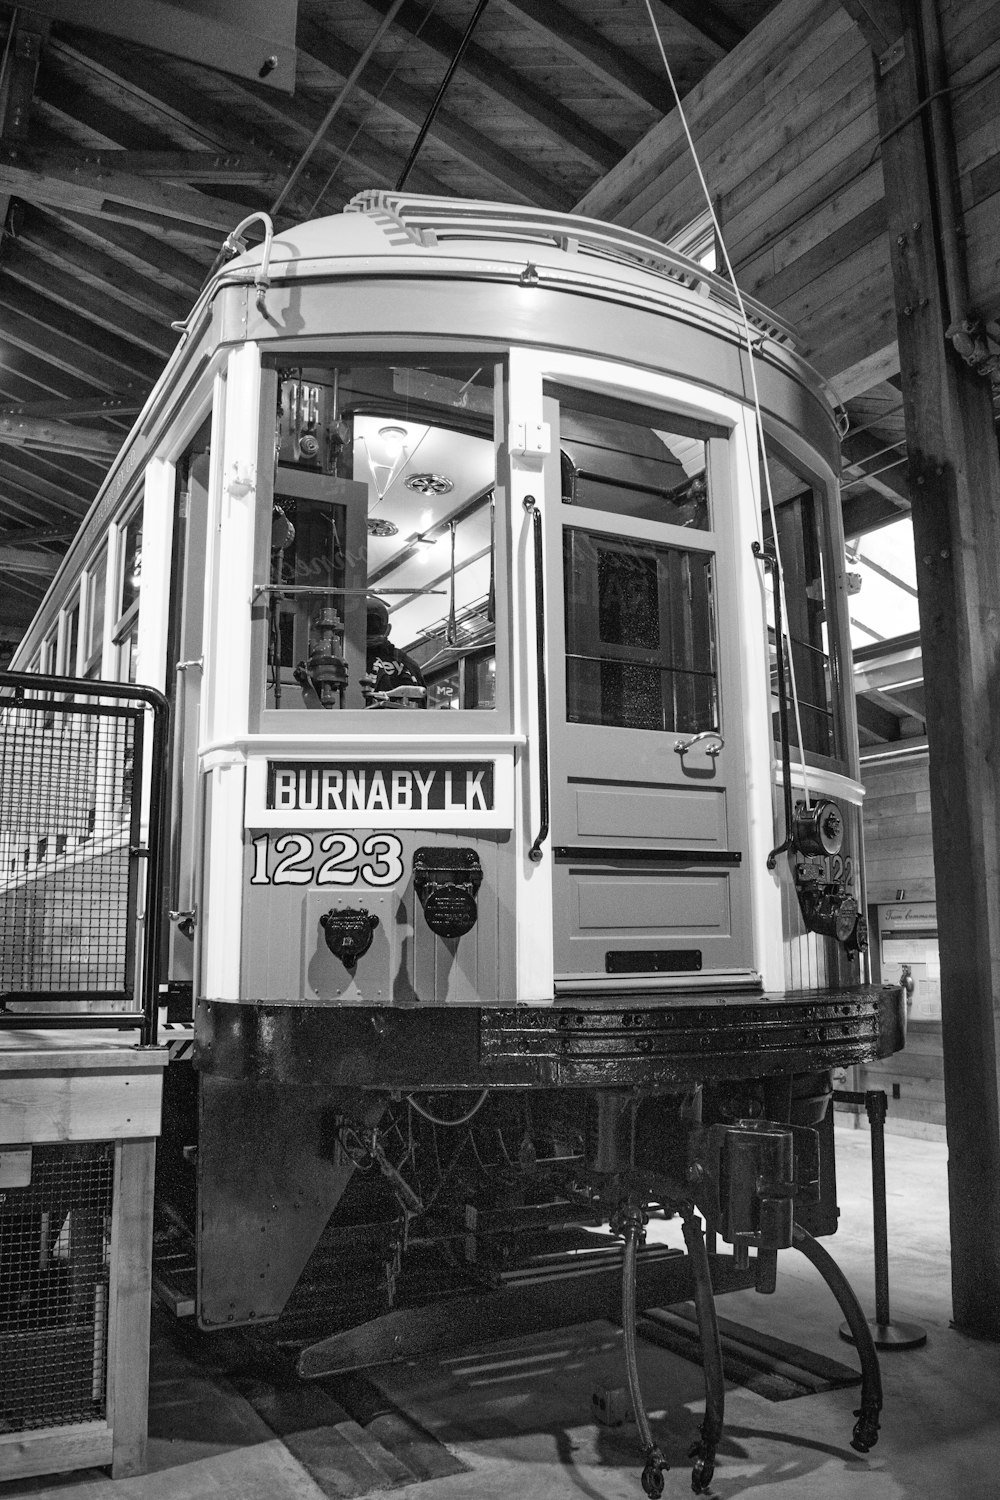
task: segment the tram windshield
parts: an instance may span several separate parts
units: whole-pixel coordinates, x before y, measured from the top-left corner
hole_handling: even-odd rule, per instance
[[[271,512],[267,584],[259,588],[260,603],[266,606],[265,707],[280,710],[311,708],[489,710],[496,706],[496,562],[494,403],[496,373],[492,361],[441,360],[427,363],[380,362],[278,369],[278,460]]]

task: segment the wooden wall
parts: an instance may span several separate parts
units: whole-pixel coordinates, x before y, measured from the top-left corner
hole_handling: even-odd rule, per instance
[[[928,760],[924,755],[887,763],[865,762],[862,767],[862,777],[866,790],[864,809],[864,836],[868,904],[882,904],[900,900],[932,901],[936,898],[932,851]]]
[[[684,99],[685,109],[740,285],[799,326],[804,352],[832,382],[841,401],[849,399],[899,370],[870,49],[838,0],[785,0]],[[1000,11],[1000,0],[941,0],[942,25],[950,75],[973,305],[986,318],[1000,313],[1000,71]],[[665,239],[692,221],[705,205],[676,110],[648,133],[578,204],[579,210]]]

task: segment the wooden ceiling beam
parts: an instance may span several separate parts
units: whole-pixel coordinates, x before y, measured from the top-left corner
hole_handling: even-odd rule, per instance
[[[30,526],[25,528],[0,530],[0,543],[10,546],[32,545],[43,542],[60,543],[71,541],[76,533],[68,528]]]
[[[188,151],[144,151],[115,146],[106,148],[56,147],[32,153],[33,163],[38,169],[77,173],[93,169],[143,178],[158,179],[190,184],[198,182],[231,186],[255,186],[276,193],[284,179],[275,161],[262,161],[253,153],[237,153],[208,150]]]
[[[54,213],[71,234],[81,234],[87,243],[99,249],[112,245],[130,260],[142,274],[154,271],[160,284],[166,288],[173,288],[193,301],[203,285],[212,257],[206,253],[201,261],[141,229],[71,211],[45,208],[45,213]],[[215,248],[220,248],[222,240],[221,235]]]
[[[67,486],[61,483],[57,484],[32,471],[31,454],[18,454],[15,462],[8,449],[0,459],[0,486],[4,492],[13,492],[31,506],[35,519],[55,523],[69,516],[77,525],[88,507],[97,487],[96,483],[87,487],[86,492],[77,496],[69,495]],[[45,510],[51,511],[51,516],[45,516]]]
[[[21,445],[81,456],[114,457],[122,446],[115,434],[103,430],[77,426],[67,422],[24,417],[23,415],[7,416],[0,414],[0,443]]]
[[[87,318],[69,311],[43,294],[31,290],[22,284],[15,289],[0,275],[0,306],[31,322],[43,333],[46,340],[51,335],[76,343],[87,353],[95,355],[106,364],[120,370],[124,379],[137,379],[151,384],[161,373],[163,357],[150,355],[139,346],[95,327]],[[5,333],[5,320],[0,323],[0,337]]]
[[[80,280],[14,245],[7,248],[0,259],[0,274],[27,287],[112,334],[137,345],[165,363],[178,340],[167,324],[149,318]]]
[[[0,340],[25,350],[66,373],[105,390],[125,394],[123,387],[134,383],[136,376],[151,386],[159,371],[159,365],[146,359],[135,346],[121,347],[120,343],[107,339],[97,340],[88,328],[81,339],[63,332],[64,318],[53,306],[23,289],[15,290],[0,279]]]
[[[895,452],[885,452],[886,443],[869,433],[848,433],[841,445],[842,455],[851,480],[862,480],[867,486],[884,495],[904,511],[910,508],[911,498],[907,474],[907,453],[904,439]],[[887,466],[898,460],[895,467]]]
[[[327,195],[325,184],[333,172],[349,161],[355,171],[368,173],[367,187],[394,185],[404,165],[404,156],[386,147],[362,130],[357,130],[348,122],[334,120],[316,150],[313,161],[300,178],[297,187],[311,203]],[[243,83],[239,89],[246,97],[245,114],[251,120],[256,112],[269,122],[289,136],[297,135],[303,146],[310,142],[325,117],[327,108],[299,94],[290,99],[283,98],[278,106],[272,93]],[[447,196],[454,191],[419,162],[409,178],[413,190]],[[353,188],[339,194],[340,203],[352,196]],[[308,182],[311,189],[306,193],[303,185]]]
[[[269,165],[279,183],[286,181],[295,165],[295,156],[282,145],[276,143],[265,122],[256,121],[244,110],[221,107],[177,76],[177,72],[150,71],[131,49],[110,44],[97,50],[81,43],[71,47],[61,41],[57,45],[63,61],[71,61],[75,68],[132,98],[168,130],[186,138],[190,144],[225,153],[250,155],[263,166]],[[319,173],[307,169],[287,203],[289,211],[305,218],[306,206],[313,201],[323,182]],[[123,124],[110,137],[111,142],[130,148],[139,144],[139,139]],[[87,94],[78,89],[83,98],[73,104],[71,112],[79,119],[87,118]],[[160,133],[159,140],[174,145],[173,137]],[[283,119],[287,131],[290,122],[278,112],[276,118]],[[350,136],[345,135],[340,145],[345,146]],[[135,75],[141,71],[141,85]]]
[[[514,200],[569,211],[576,196],[513,152],[499,145],[465,120],[443,107],[435,118],[428,137],[464,163],[489,176]],[[391,113],[420,130],[429,110],[432,99],[395,79],[374,61],[369,61],[354,88],[354,96],[377,102],[382,110]],[[358,54],[339,41],[332,46],[329,38],[310,25],[300,20],[300,52],[307,55],[314,66],[327,74],[334,92],[340,88],[360,59]],[[251,84],[256,98],[260,91]]]
[[[45,57],[57,59],[78,79],[92,77],[122,94],[140,111],[142,120],[158,122],[147,127],[156,130],[164,142],[186,137],[191,148],[203,145],[213,149],[242,150],[256,143],[248,137],[244,121],[235,112],[222,110],[194,86],[190,88],[179,78],[173,61],[153,71],[149,65],[149,54],[106,38],[86,38],[77,33],[72,43],[60,37],[51,39]],[[128,136],[111,131],[112,138],[129,144]]]
[[[462,55],[461,71],[518,111],[535,127],[604,172],[616,164],[623,152],[616,142],[593,127],[577,113],[563,105],[549,93],[528,83],[516,72],[483,47],[472,42]],[[407,32],[450,63],[463,37],[460,30],[435,18],[425,6],[415,4],[411,1],[396,18],[395,27]],[[382,18],[389,12],[391,0],[365,0],[366,5]]]
[[[501,0],[504,5],[546,35],[547,41],[559,50],[572,56],[575,62],[618,93],[646,104],[660,115],[670,113],[675,102],[667,80],[662,73],[651,71],[629,54],[614,46],[604,34],[582,21],[579,16],[556,0]]]
[[[902,33],[904,24],[902,7],[898,0],[842,0],[843,7],[855,22],[865,39],[876,56],[882,55]]]
[[[0,189],[31,201],[100,217],[106,216],[142,227],[149,224],[162,225],[184,239],[212,245],[220,232],[225,233],[248,211],[246,205],[220,200],[200,192],[100,166],[68,168],[51,159],[50,153],[20,148],[14,161],[7,152],[0,159]]]
[[[28,205],[14,224],[14,245],[28,252],[47,267],[70,274],[78,284],[93,288],[102,296],[111,298],[123,308],[153,319],[163,328],[184,315],[188,307],[188,295],[161,287],[158,281],[147,275],[141,275],[106,252],[97,249],[59,227],[53,220],[35,213]]]
[[[0,417],[22,416],[26,418],[43,420],[51,418],[69,421],[85,419],[104,418],[113,421],[118,418],[129,419],[141,412],[142,403],[135,399],[115,397],[97,397],[48,401],[12,401],[5,405],[0,405]]]
[[[12,547],[0,545],[0,570],[37,574],[49,577],[54,575],[61,560],[62,555],[24,547]]]
[[[48,47],[39,73],[37,106],[39,117],[65,135],[68,129],[76,141],[83,135],[108,146],[116,145],[149,150],[176,149],[177,143],[174,137],[154,124],[140,119],[128,111],[89,91],[75,74],[57,65],[61,44],[53,38]]]
[[[901,721],[897,715],[864,695],[858,694],[856,698],[856,708],[859,727],[868,732],[876,742],[886,743],[899,740],[901,736]]]
[[[50,23],[39,17],[31,17],[25,25],[15,10],[10,19],[7,40],[0,69],[0,146],[12,149],[27,140],[42,45],[49,33]],[[0,228],[6,223],[10,207],[11,193],[0,187]]]
[[[701,42],[717,53],[724,54],[732,50],[749,32],[710,0],[659,0],[660,8],[665,9],[681,19],[697,36]]]

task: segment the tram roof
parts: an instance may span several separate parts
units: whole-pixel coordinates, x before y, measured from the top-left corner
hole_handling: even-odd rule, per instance
[[[516,265],[517,272],[548,267],[578,270],[582,258],[592,273],[638,287],[665,281],[698,294],[742,325],[740,303],[729,280],[653,238],[624,227],[577,215],[497,202],[371,190],[356,195],[339,214],[308,221],[275,235],[269,249],[264,241],[228,263],[219,274],[216,285],[238,272],[264,265],[268,273],[289,277],[319,274],[333,262],[364,262],[370,271],[388,270],[404,259],[416,270],[420,260],[429,268],[462,260],[472,266]],[[752,331],[794,351],[798,342],[795,328],[745,293],[742,300]]]

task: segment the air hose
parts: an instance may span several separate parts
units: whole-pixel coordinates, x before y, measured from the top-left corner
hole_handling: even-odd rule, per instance
[[[700,1437],[688,1454],[695,1460],[692,1473],[692,1489],[695,1494],[707,1492],[714,1474],[716,1450],[722,1434],[724,1418],[725,1384],[720,1337],[709,1263],[702,1227],[689,1203],[681,1206],[683,1232],[692,1274],[706,1395],[705,1417],[700,1430]]]
[[[621,1212],[621,1229],[625,1241],[622,1289],[622,1317],[626,1371],[629,1391],[644,1457],[641,1481],[645,1494],[655,1500],[662,1495],[664,1488],[663,1472],[670,1467],[653,1437],[645,1408],[638,1374],[636,1344],[636,1271],[637,1249],[643,1238],[642,1212],[631,1203]]]
[[[861,1406],[853,1413],[858,1419],[852,1433],[851,1445],[857,1452],[866,1453],[877,1444],[883,1398],[880,1369],[871,1329],[855,1293],[838,1265],[823,1247],[796,1222],[793,1228],[793,1243],[806,1257],[827,1283],[846,1318],[860,1358],[862,1374]]]

